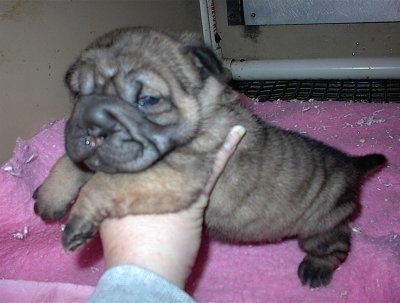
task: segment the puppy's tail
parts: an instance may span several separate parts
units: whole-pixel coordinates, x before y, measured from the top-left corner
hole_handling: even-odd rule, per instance
[[[374,171],[387,163],[387,159],[384,155],[380,154],[368,154],[368,155],[356,157],[353,158],[353,163],[355,167],[361,176],[371,173]]]

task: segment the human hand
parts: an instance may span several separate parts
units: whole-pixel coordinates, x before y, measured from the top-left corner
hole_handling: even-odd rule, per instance
[[[181,288],[183,288],[196,258],[200,245],[204,211],[207,205],[210,193],[231,156],[237,147],[245,133],[245,129],[239,125],[232,128],[223,145],[217,154],[212,175],[198,200],[187,209],[174,213],[151,215],[132,215],[117,219],[106,219],[100,226],[100,233],[103,245],[104,255],[107,268],[123,264],[132,264],[146,268],[158,274]]]

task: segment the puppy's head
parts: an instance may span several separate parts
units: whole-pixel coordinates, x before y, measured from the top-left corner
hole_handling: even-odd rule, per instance
[[[197,39],[190,35],[176,36],[148,28],[129,28],[114,31],[98,39],[86,49],[68,71],[66,77],[67,85],[75,96],[75,106],[66,127],[66,150],[71,159],[76,162],[86,164],[90,169],[110,173],[139,171],[149,166],[174,148],[189,141],[195,136],[201,122],[203,104],[199,101],[206,91],[210,91],[207,83],[211,81],[215,90],[222,76],[222,68],[214,54]]]

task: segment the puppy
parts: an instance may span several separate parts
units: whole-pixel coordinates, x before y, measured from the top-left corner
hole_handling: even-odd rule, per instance
[[[238,103],[238,95],[224,83],[221,64],[213,53],[192,35],[176,35],[141,27],[115,30],[99,38],[86,48],[67,72],[66,81],[74,97],[75,105],[65,129],[67,155],[59,160],[44,183],[35,193],[35,211],[44,219],[59,219],[65,216],[69,205],[74,202],[69,220],[63,233],[62,243],[67,250],[73,250],[85,243],[95,234],[100,223],[107,217],[119,217],[131,214],[166,213],[182,210],[195,201],[207,181],[211,171],[214,157],[232,126],[242,124],[247,130],[247,134],[228,164],[213,191],[205,215],[206,226],[211,236],[221,240],[235,242],[257,242],[289,237],[298,237],[299,245],[307,254],[297,270],[301,283],[316,287],[329,284],[333,272],[346,258],[350,249],[350,231],[347,219],[356,211],[359,185],[363,178],[386,162],[384,155],[374,154],[358,157],[351,156],[310,138],[263,123]]]

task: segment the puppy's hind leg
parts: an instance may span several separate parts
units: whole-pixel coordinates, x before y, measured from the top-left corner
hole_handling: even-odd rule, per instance
[[[93,174],[90,172],[80,168],[65,155],[58,160],[52,169],[49,176],[45,179],[44,183],[35,190],[33,197],[36,201],[34,208],[35,213],[41,216],[43,220],[61,219],[66,215],[69,206],[75,199],[80,189],[90,178]]]
[[[298,275],[303,285],[307,284],[313,288],[328,285],[331,279],[334,270],[344,262],[347,257],[350,250],[351,234],[349,226],[345,223],[341,223],[333,229],[310,236],[309,237],[299,238],[299,243],[301,247],[307,254],[306,256],[299,266],[298,271]]]

